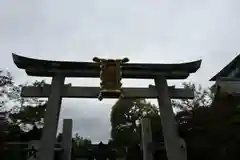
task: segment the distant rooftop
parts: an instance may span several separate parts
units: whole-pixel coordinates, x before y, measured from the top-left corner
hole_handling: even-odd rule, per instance
[[[216,81],[218,78],[223,77],[236,78],[240,78],[240,55],[239,55],[236,57],[226,66],[218,73],[209,80],[211,81]]]

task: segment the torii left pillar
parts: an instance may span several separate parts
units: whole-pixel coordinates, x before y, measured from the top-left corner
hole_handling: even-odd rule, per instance
[[[56,140],[56,136],[58,123],[59,119],[59,115],[61,107],[61,103],[62,99],[61,94],[64,86],[65,76],[64,76],[60,74],[56,74],[52,79],[51,88],[51,92],[48,99],[46,111],[44,118],[44,125],[41,139],[38,153],[37,158],[39,160],[53,160],[54,158],[54,151]]]

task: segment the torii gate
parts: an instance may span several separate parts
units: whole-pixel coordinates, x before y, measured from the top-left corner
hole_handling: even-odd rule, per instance
[[[181,150],[177,128],[171,103],[171,98],[180,99],[192,99],[194,96],[193,91],[189,89],[182,89],[167,85],[167,79],[186,79],[191,73],[195,73],[200,68],[201,60],[187,63],[171,64],[153,64],[131,63],[126,63],[129,59],[115,60],[93,58],[93,60],[98,63],[90,62],[77,62],[41,60],[29,58],[13,54],[13,60],[17,67],[25,70],[27,74],[31,76],[52,77],[51,85],[46,85],[42,87],[24,87],[22,90],[22,97],[48,97],[47,109],[44,119],[44,126],[39,150],[38,159],[41,160],[53,160],[54,148],[59,117],[62,97],[73,98],[99,98],[100,100],[103,98],[117,98],[120,96],[124,96],[124,98],[157,98],[161,115],[164,137],[166,152],[169,160],[184,160],[184,156]],[[64,85],[64,81],[66,77],[82,77],[101,78],[102,82],[100,87],[76,87]],[[155,85],[148,88],[121,88],[121,78],[150,79],[154,79]],[[108,75],[111,75],[109,79]]]

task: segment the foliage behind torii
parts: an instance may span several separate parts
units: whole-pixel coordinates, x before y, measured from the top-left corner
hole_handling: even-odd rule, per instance
[[[193,90],[195,96],[193,100],[173,100],[172,105],[177,111],[175,115],[175,118],[178,125],[179,135],[184,138],[187,144],[188,152],[188,159],[200,160],[205,159],[230,159],[235,160],[237,155],[240,151],[240,140],[240,118],[237,106],[240,102],[239,97],[229,96],[225,96],[219,97],[217,94],[215,97],[215,88],[213,87],[205,89],[192,83],[185,83],[183,88],[189,88]],[[111,114],[112,133],[111,134],[113,143],[117,145],[124,146],[136,143],[140,144],[140,129],[135,121],[141,119],[145,115],[142,113],[151,113],[150,119],[155,126],[152,125],[153,141],[163,141],[163,136],[161,132],[161,124],[160,117],[158,114],[156,106],[153,105],[144,100],[127,100],[119,99],[113,107]]]
[[[9,72],[2,70],[0,73],[0,97],[1,99],[0,112],[5,114],[7,117],[7,125],[5,128],[7,135],[6,139],[10,140],[18,140],[29,139],[33,138],[34,139],[38,139],[43,121],[44,114],[46,107],[46,101],[36,98],[21,98],[21,90],[23,86],[28,86],[28,84],[20,85],[16,85],[12,76]],[[30,85],[37,86],[44,85],[45,81],[35,81]],[[29,133],[25,132],[31,130]],[[30,136],[31,133],[35,135]]]
[[[154,122],[158,122],[160,121],[160,117],[158,115],[158,110],[156,106],[148,102],[144,99],[119,99],[112,108],[111,117],[111,123],[112,127],[111,134],[113,141],[116,145],[125,146],[131,145],[134,144],[139,144],[141,140],[140,123],[141,118],[146,117],[152,119],[152,124],[153,126],[157,126],[158,124]],[[153,129],[157,129],[155,132],[159,131],[159,127],[153,127]]]

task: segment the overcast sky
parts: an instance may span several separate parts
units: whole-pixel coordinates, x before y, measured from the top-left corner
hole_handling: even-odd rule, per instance
[[[76,0],[0,0],[0,67],[8,70],[13,73],[16,83],[22,83],[33,79],[26,76],[24,72],[14,66],[11,56],[12,52],[29,57],[54,60],[91,61],[94,56],[109,58],[121,58],[126,56],[133,62],[178,63],[202,59],[203,62],[200,70],[185,81],[191,81],[202,84],[205,86],[209,85],[208,80],[234,58],[240,52],[240,13],[239,8],[240,4],[240,0],[128,0],[86,0],[82,1]],[[109,115],[114,100],[106,100],[99,102],[96,100],[64,100],[61,118],[74,118],[74,132],[78,132],[82,136],[89,137],[95,142],[108,140],[110,128]],[[126,86],[146,86],[153,81],[128,80],[123,84]],[[68,80],[66,81],[81,85],[98,85],[99,80]],[[184,81],[171,82],[174,84],[179,84]]]

